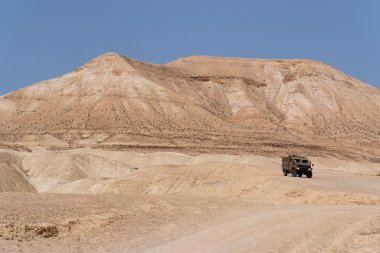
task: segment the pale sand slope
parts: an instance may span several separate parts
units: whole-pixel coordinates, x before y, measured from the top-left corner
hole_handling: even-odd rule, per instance
[[[281,197],[286,193],[300,192],[309,196],[319,191],[330,192],[336,194],[349,192],[353,194],[368,194],[369,199],[377,199],[373,194],[380,192],[378,186],[378,177],[374,177],[380,170],[379,164],[366,161],[344,161],[334,158],[315,158],[315,165],[314,180],[297,180],[281,177],[280,159],[249,155],[205,155],[191,156],[178,153],[167,152],[147,153],[109,151],[89,149],[79,149],[67,151],[55,151],[37,150],[30,152],[1,151],[0,168],[5,169],[15,174],[14,180],[19,188],[7,189],[2,191],[30,191],[64,193],[129,193],[158,194],[179,193],[206,196],[205,195],[225,197],[242,197],[252,199],[260,199],[272,194],[270,201]],[[271,189],[275,187],[280,189],[279,194]],[[0,185],[6,185],[7,180]]]
[[[36,150],[32,152],[1,151],[0,170],[8,170],[7,175],[15,174],[13,188],[9,186],[6,191],[29,191],[46,192],[42,194],[28,193],[0,193],[0,252],[60,252],[380,252],[380,177],[374,175],[380,172],[380,164],[363,161],[345,161],[334,158],[314,158],[315,169],[313,179],[285,177],[281,174],[280,159],[249,155],[206,155],[190,156],[178,153],[162,152],[157,153],[117,152],[88,149],[57,151]],[[4,185],[4,180],[0,178],[0,184]]]

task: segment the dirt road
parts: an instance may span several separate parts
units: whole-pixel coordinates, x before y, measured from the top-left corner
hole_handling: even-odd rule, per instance
[[[309,206],[307,207],[283,207],[254,209],[244,215],[232,219],[160,246],[145,252],[379,252],[380,248],[380,207],[356,206]]]

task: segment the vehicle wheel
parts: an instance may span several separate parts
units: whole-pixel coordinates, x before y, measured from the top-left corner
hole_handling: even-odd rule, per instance
[[[287,171],[285,170],[283,170],[283,175],[286,176],[287,176]]]
[[[307,178],[312,178],[312,172],[308,172],[307,174]]]
[[[292,177],[296,177],[297,175],[297,173],[294,169],[291,171]]]
[[[303,173],[298,173],[298,176],[301,177],[302,177]]]

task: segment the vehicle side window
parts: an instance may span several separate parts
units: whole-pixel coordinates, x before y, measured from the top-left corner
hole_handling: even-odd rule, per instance
[[[308,160],[302,160],[302,163],[308,163]]]
[[[295,161],[299,163],[300,161],[300,159],[295,159]]]

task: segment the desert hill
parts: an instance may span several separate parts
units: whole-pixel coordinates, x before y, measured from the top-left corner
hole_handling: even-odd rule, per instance
[[[378,148],[380,137],[380,90],[351,77],[324,63],[308,60],[278,60],[250,59],[198,56],[185,57],[163,65],[142,62],[114,53],[108,53],[97,57],[69,73],[53,79],[40,82],[0,97],[0,133],[3,147],[21,147],[32,149],[38,145],[55,149],[86,147],[120,149],[172,149],[190,152],[200,152],[252,153],[266,155],[294,152],[316,155],[326,155],[375,158],[379,156]]]
[[[380,163],[380,91],[323,63],[309,60],[275,60],[190,56],[162,65],[141,62],[112,52],[98,57],[69,73],[53,79],[40,82],[0,97],[0,252],[249,252],[377,252],[380,247]],[[312,178],[282,176],[280,154],[293,153],[305,154],[315,164]]]

